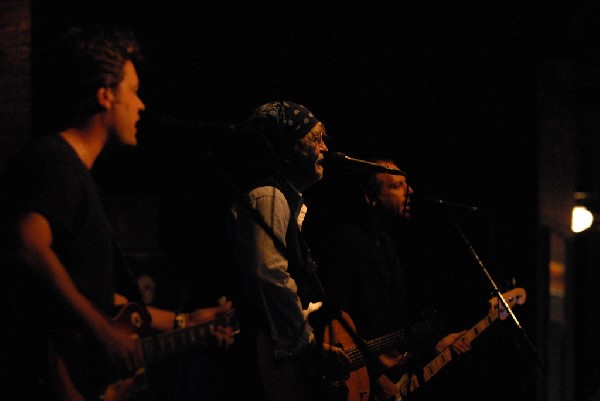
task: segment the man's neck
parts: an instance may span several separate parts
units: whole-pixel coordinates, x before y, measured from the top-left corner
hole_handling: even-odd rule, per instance
[[[285,178],[297,191],[301,193],[305,191],[313,185],[317,181],[307,179],[304,175],[298,174],[288,173]]]
[[[375,209],[374,212],[374,220],[378,231],[392,233],[398,230],[400,230],[406,227],[409,221],[405,218],[397,215],[392,215],[388,212],[383,210]]]
[[[82,129],[70,128],[60,132],[60,136],[71,146],[89,171],[107,142],[108,134],[100,129],[91,127],[81,128]]]

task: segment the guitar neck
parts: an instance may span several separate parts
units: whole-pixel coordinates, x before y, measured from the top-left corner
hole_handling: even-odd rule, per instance
[[[414,374],[404,374],[397,384],[400,390],[400,394],[404,396],[418,388],[420,384],[424,384],[430,380],[444,367],[453,359],[451,348],[449,347],[440,353],[429,363],[423,368],[422,383],[418,382],[421,378]],[[464,339],[470,343],[491,325],[498,317],[498,312],[490,312],[485,318],[481,320],[456,341],[461,341]]]
[[[410,337],[405,330],[401,330],[370,340],[364,342],[367,348],[369,353],[376,356],[400,347],[407,346],[411,336],[417,336],[424,335],[431,332],[432,323],[429,320],[410,327]],[[356,345],[344,350],[351,360],[350,370],[353,371],[366,366],[368,362],[368,358],[360,347]]]
[[[207,339],[211,336],[211,329],[218,325],[228,325],[228,321],[231,317],[234,311],[231,312],[216,321],[201,325],[198,325],[152,336],[140,339],[140,345],[144,358],[144,364],[149,364],[153,362],[191,348],[197,345],[203,345],[207,343]]]
[[[365,342],[369,352],[375,355],[378,355],[395,348],[399,344],[407,343],[407,334],[403,331],[399,331],[371,340]],[[344,350],[351,360],[350,370],[353,371],[358,369],[367,365],[368,360],[364,352],[356,345]]]
[[[466,341],[470,343],[475,339],[492,324],[495,320],[500,319],[504,320],[508,314],[508,310],[513,306],[523,304],[526,299],[526,294],[524,288],[516,288],[503,294],[503,298],[508,304],[508,308],[505,308],[499,304],[499,300],[493,298],[489,300],[491,306],[490,311],[486,317],[479,322],[456,341]],[[399,390],[396,400],[401,400],[410,393],[433,378],[437,373],[453,359],[453,355],[450,346],[439,354],[429,363],[423,369],[422,374],[405,373],[396,384]]]

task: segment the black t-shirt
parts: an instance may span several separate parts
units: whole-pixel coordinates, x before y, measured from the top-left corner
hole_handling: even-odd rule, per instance
[[[97,188],[90,173],[67,142],[58,135],[48,135],[29,145],[19,154],[3,174],[2,205],[4,240],[9,253],[15,249],[14,223],[23,213],[32,212],[39,213],[47,219],[52,231],[53,248],[80,292],[93,302],[97,307],[109,313],[113,304],[114,282],[114,251],[112,231],[100,201]],[[23,292],[33,298],[27,283],[16,284],[23,285]]]
[[[440,338],[440,315],[434,312],[433,306],[417,298],[412,283],[406,279],[407,273],[404,268],[404,259],[393,236],[387,232],[381,231],[361,220],[362,225],[353,219],[353,224],[342,225],[329,232],[325,249],[320,249],[321,272],[330,299],[336,307],[347,312],[355,325],[359,336],[365,340],[372,340],[379,337],[403,333],[404,340],[400,341],[398,351],[409,351],[425,361],[431,354],[436,341]]]
[[[330,238],[328,253],[323,259],[322,268],[328,276],[326,282],[330,299],[347,312],[354,321],[361,337],[365,339],[372,339],[402,329],[408,324],[404,303],[402,272],[398,263],[394,259],[391,249],[385,249],[387,238],[372,238],[361,229],[355,226],[347,225],[335,231]]]
[[[30,212],[39,213],[47,219],[51,227],[53,248],[80,292],[106,313],[113,313],[115,254],[113,234],[100,201],[97,188],[90,173],[67,142],[57,135],[43,137],[24,148],[2,172],[0,179],[0,266],[3,279],[0,284],[0,295],[10,329],[2,334],[2,344],[6,346],[5,358],[0,365],[0,369],[10,369],[12,381],[4,390],[11,399],[52,399],[47,368],[47,341],[50,331],[60,330],[65,333],[86,333],[82,320],[73,315],[41,275],[22,265],[16,254],[18,247],[15,222],[24,214]],[[62,354],[71,348],[73,338],[60,335],[54,337]],[[78,373],[76,368],[71,374]]]

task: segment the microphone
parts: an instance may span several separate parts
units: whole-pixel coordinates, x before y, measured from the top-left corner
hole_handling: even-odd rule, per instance
[[[413,203],[416,208],[424,207],[428,207],[437,209],[442,210],[460,212],[460,211],[473,213],[480,212],[481,208],[474,206],[459,203],[440,199],[439,198],[419,196],[420,195],[412,194],[411,197],[411,203]]]
[[[479,212],[481,209],[477,207],[469,205],[453,202],[440,199],[433,199],[433,203],[443,208],[462,210],[470,212]]]
[[[333,160],[346,163],[353,167],[366,169],[375,172],[390,173],[388,174],[406,176],[407,174],[401,170],[392,168],[375,163],[364,160],[354,158],[350,157],[345,154],[341,152],[333,152],[329,157]]]

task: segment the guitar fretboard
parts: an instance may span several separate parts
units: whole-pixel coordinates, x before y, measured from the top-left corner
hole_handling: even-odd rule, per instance
[[[421,385],[429,381],[444,367],[454,358],[450,346],[440,353],[429,363],[423,369],[422,376],[423,382],[419,383],[419,377],[414,374],[404,374],[396,384],[400,391],[396,398],[399,401],[415,390]],[[501,316],[498,307],[498,303],[495,302],[487,316],[481,320],[456,341],[461,341],[465,340],[470,343],[489,327],[491,324]],[[525,303],[525,291],[519,288],[511,291],[503,295],[512,307],[515,303],[520,304]],[[506,310],[502,309],[502,318],[506,314]]]
[[[140,345],[144,359],[143,363],[148,364],[153,362],[162,358],[168,357],[197,345],[202,345],[206,344],[207,340],[211,335],[211,329],[218,325],[227,326],[231,326],[231,321],[234,315],[234,311],[232,310],[216,321],[201,325],[193,326],[140,339]]]
[[[451,348],[447,348],[440,353],[429,363],[423,368],[423,384],[430,380],[444,367],[453,359]],[[472,328],[456,341],[461,341],[464,339],[471,342],[486,329],[496,320],[498,316],[496,312],[495,316],[490,314],[479,322]],[[420,384],[416,375],[412,375],[404,374],[398,383],[401,393],[405,396],[418,388]],[[410,376],[410,389],[408,389],[408,379]]]
[[[167,357],[192,347],[192,346],[206,343],[206,339],[210,334],[210,328],[205,326],[196,326],[178,330],[173,332],[156,335],[148,338],[141,339],[141,346],[145,362],[150,363],[162,358]]]

